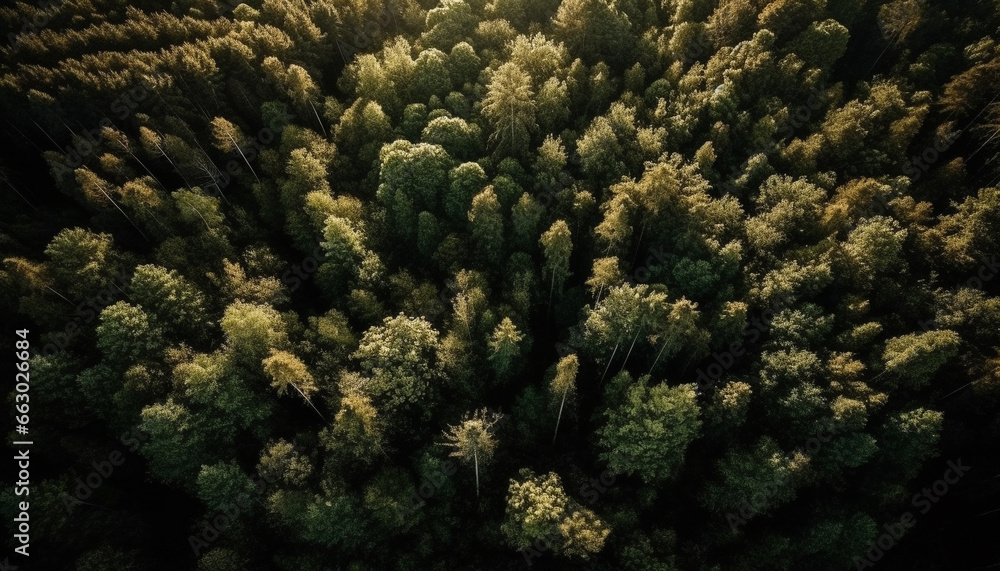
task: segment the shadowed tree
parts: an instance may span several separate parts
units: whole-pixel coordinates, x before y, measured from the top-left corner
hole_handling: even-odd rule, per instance
[[[497,268],[503,258],[504,246],[504,219],[500,204],[492,186],[489,186],[473,198],[468,214],[472,237],[479,258],[485,262],[485,266],[491,270]]]

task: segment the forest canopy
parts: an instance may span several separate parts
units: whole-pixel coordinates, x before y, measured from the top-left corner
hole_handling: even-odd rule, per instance
[[[0,507],[8,521],[30,512],[31,543],[6,536],[10,563],[42,569],[115,570],[552,569],[703,570],[983,569],[996,564],[1000,419],[1000,4],[992,0],[354,0],[44,0],[1,7],[0,100],[4,114],[0,232],[0,336],[31,376],[7,391],[11,441],[32,440],[30,484],[2,484]]]

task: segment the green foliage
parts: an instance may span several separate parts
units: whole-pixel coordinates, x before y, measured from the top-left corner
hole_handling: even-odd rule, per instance
[[[163,349],[162,332],[155,325],[151,324],[148,317],[141,308],[123,302],[119,302],[101,311],[100,324],[97,328],[97,346],[101,351],[106,361],[116,367],[126,367],[142,358],[155,355]]]
[[[369,329],[362,337],[357,350],[352,356],[359,364],[363,373],[369,377],[362,390],[371,396],[374,406],[389,416],[403,411],[428,419],[436,402],[442,375],[436,361],[436,354],[439,343],[438,334],[425,319],[400,315],[394,318],[386,317],[381,325]]]
[[[494,330],[490,337],[488,344],[490,351],[490,360],[498,379],[506,380],[520,368],[520,359],[524,350],[519,346],[525,338],[510,319],[505,317]]]
[[[558,283],[561,291],[564,282],[569,275],[569,265],[572,248],[572,236],[567,224],[562,220],[557,220],[549,229],[542,234],[539,242],[542,246],[546,262],[545,269],[551,276],[551,285],[550,289],[554,289],[556,283]]]
[[[201,333],[200,329],[207,325],[205,321],[206,304],[205,297],[194,285],[175,270],[170,270],[154,265],[141,265],[136,267],[130,286],[131,299],[168,332],[178,337],[197,338]]]
[[[940,412],[919,408],[914,410],[897,414],[890,418],[882,428],[882,441],[880,446],[883,462],[902,473],[907,479],[915,476],[922,461],[932,456],[935,452],[942,428],[943,416]]]
[[[472,415],[467,415],[459,425],[450,427],[445,433],[446,441],[444,445],[453,449],[449,456],[458,458],[465,463],[474,463],[476,474],[476,483],[477,497],[479,494],[479,469],[480,463],[484,464],[490,460],[495,452],[496,442],[493,436],[494,427],[501,420],[501,415],[488,412],[483,409]]]
[[[243,506],[249,504],[249,500],[255,492],[254,484],[241,468],[232,462],[201,467],[197,478],[198,496],[210,513],[217,513],[229,509],[231,510],[233,505]]]
[[[44,250],[50,261],[47,265],[57,285],[75,299],[83,299],[110,285],[118,264],[112,236],[108,234],[96,234],[80,228],[60,230]]]
[[[473,198],[468,215],[473,241],[479,259],[485,262],[487,267],[496,267],[501,261],[504,251],[504,221],[500,204],[492,187],[488,187]]]
[[[765,436],[760,438],[753,447],[742,449],[731,449],[717,464],[718,479],[712,481],[705,487],[701,500],[706,508],[718,514],[725,514],[731,517],[752,505],[755,513],[765,513],[794,499],[796,483],[805,467],[802,457],[785,458],[773,439]]]
[[[920,334],[910,334],[893,338],[887,341],[884,355],[886,371],[904,378],[907,385],[918,387],[928,382],[941,366],[957,353],[961,340],[957,333],[947,330],[931,331]]]
[[[523,469],[519,473],[521,481],[511,479],[507,497],[507,517],[501,528],[512,547],[523,551],[533,546],[538,540],[546,539],[555,553],[571,558],[587,559],[593,554],[600,552],[610,531],[594,512],[581,506],[566,495],[560,477],[552,471],[545,476],[536,476],[531,470]]]
[[[672,387],[662,383],[649,388],[649,377],[641,377],[637,383],[627,389],[621,404],[606,411],[607,422],[598,432],[601,447],[605,450],[600,455],[608,462],[611,469],[619,473],[636,474],[646,482],[650,483],[675,478],[683,465],[685,449],[700,435],[699,408],[695,400],[695,385],[684,385]]]
[[[227,307],[220,323],[222,330],[226,337],[227,348],[240,362],[257,367],[271,349],[286,346],[288,342],[286,326],[279,313],[271,307],[263,305],[236,302]]]
[[[518,156],[524,153],[530,142],[532,133],[536,130],[536,106],[531,85],[531,77],[514,62],[508,62],[496,69],[491,77],[486,96],[483,101],[482,114],[492,127],[490,140],[499,156]]]

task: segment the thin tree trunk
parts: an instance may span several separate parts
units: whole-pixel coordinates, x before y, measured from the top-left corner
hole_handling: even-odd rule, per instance
[[[620,340],[616,345],[611,356],[604,372],[602,375],[600,383],[603,383],[604,378],[605,378],[607,372],[620,344]]]
[[[553,268],[550,289],[550,296],[548,301],[547,318],[551,311],[551,303],[554,291],[555,268],[554,270]]]
[[[646,224],[644,223],[641,230],[638,240],[636,252],[633,256],[632,265],[634,266],[636,260],[638,255],[639,250],[641,247],[641,240],[644,234]]]
[[[229,137],[238,151],[244,159],[248,167],[251,171],[258,183],[261,182],[259,178],[256,174],[249,161],[246,157],[239,145],[230,134]]]
[[[301,391],[298,386],[293,383],[290,383],[315,412],[325,421],[325,419],[323,416],[313,404],[309,398]]]
[[[553,444],[555,444],[561,419],[561,415],[563,411],[563,407],[565,402],[568,391],[569,390],[565,391],[561,402],[557,419],[557,423],[555,428],[555,432],[553,440]]]
[[[476,487],[477,497],[479,497],[479,484],[478,461],[478,452],[476,448],[474,448],[475,473],[476,479]]]
[[[309,102],[311,107],[324,135],[324,139],[328,139],[328,135],[317,111],[311,100]]]
[[[670,340],[670,339],[664,341],[664,343],[657,355],[648,373],[646,374],[651,374],[660,357],[665,349]]]
[[[145,240],[150,241],[143,232],[119,206],[107,192],[102,188],[98,188],[108,199],[115,207],[136,229]]]
[[[620,370],[620,372],[623,370],[627,363],[627,361],[630,355],[638,336],[641,331],[641,323],[640,326],[637,330],[636,334],[633,339],[628,352]]]

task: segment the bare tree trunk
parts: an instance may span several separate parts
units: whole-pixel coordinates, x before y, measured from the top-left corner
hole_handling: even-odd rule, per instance
[[[328,135],[317,111],[311,100],[309,102],[311,107],[318,122],[324,135],[324,139],[328,139]]]
[[[630,346],[629,350],[624,361],[623,362],[622,367],[619,371],[623,370],[627,363],[627,361],[630,355],[638,336],[641,331],[641,322],[639,328],[638,326],[637,331]]]
[[[315,412],[325,421],[325,419],[323,416],[313,404],[309,398],[301,391],[298,386],[293,383],[290,383]]]
[[[604,372],[602,375],[600,383],[603,383],[603,381],[605,377],[607,372],[620,344],[620,340],[616,345],[611,356]]]
[[[594,306],[595,310],[599,302],[602,294],[603,293],[604,285],[602,284],[597,294],[596,299],[594,303]]]
[[[555,428],[555,432],[553,440],[553,445],[556,440],[561,419],[561,416],[568,391],[569,390],[565,391],[561,402],[557,419],[557,423]]]
[[[249,161],[246,157],[239,145],[231,135],[229,137],[238,151],[244,159],[248,167],[259,184],[260,181],[259,177],[256,174]]]
[[[478,461],[478,452],[476,448],[474,448],[475,473],[476,477],[476,487],[477,497],[479,497],[479,484]]]
[[[551,304],[554,291],[555,268],[554,270],[553,268],[550,289],[550,296],[548,302],[547,317],[551,314]]]
[[[648,374],[651,374],[655,366],[667,345],[671,339],[669,337],[664,343],[657,355],[650,369]]]

